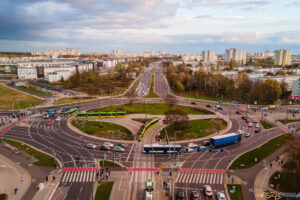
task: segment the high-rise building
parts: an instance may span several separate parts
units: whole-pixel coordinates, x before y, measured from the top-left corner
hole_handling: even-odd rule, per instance
[[[120,50],[113,50],[113,55],[121,55],[122,53],[122,51]]]
[[[214,64],[216,60],[215,56],[215,52],[210,50],[204,50],[206,51],[202,51],[202,59],[204,63],[209,64]]]
[[[283,66],[288,65],[292,64],[291,63],[291,50],[282,49],[274,51],[274,64]]]
[[[246,53],[247,55],[246,51],[238,49],[232,48],[230,49],[226,49],[225,54],[225,59],[227,63],[228,61],[228,63],[232,60],[237,63],[240,64],[246,64]]]

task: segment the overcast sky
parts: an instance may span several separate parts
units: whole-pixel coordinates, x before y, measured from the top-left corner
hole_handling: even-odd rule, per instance
[[[200,52],[206,49],[214,50],[218,53],[223,53],[226,48],[236,47],[250,52],[270,50],[281,48],[291,49],[293,54],[300,54],[300,0],[0,0],[0,51],[29,51],[38,50],[74,48],[84,52],[110,52],[114,49],[120,49],[124,51],[141,52],[145,50],[163,50],[167,52]]]

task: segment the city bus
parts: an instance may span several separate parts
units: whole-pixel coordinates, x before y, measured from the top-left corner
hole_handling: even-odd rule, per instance
[[[159,119],[160,118],[156,117],[155,118],[147,122],[143,125],[138,133],[138,141],[139,141],[143,140],[146,133],[149,129],[155,126],[159,123]]]
[[[125,117],[127,113],[125,112],[127,111],[111,111],[107,112],[83,112],[77,113],[76,118],[100,118],[117,117]]]
[[[181,145],[165,145],[155,144],[152,144],[148,145],[143,145],[143,153],[146,154],[172,154],[180,152],[182,148]]]
[[[145,181],[145,187],[144,196],[144,200],[154,200],[154,182],[150,180],[146,180],[148,181]]]

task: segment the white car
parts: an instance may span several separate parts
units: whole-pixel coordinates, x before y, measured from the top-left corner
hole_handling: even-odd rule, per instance
[[[184,152],[189,153],[194,151],[193,148],[187,147],[186,147]]]
[[[115,146],[114,149],[114,151],[119,152],[124,152],[125,150],[125,149],[119,146]]]
[[[241,129],[237,131],[239,135],[240,134],[244,134],[244,130],[241,130]]]
[[[198,146],[198,145],[194,143],[190,143],[186,146],[192,148],[197,148]]]
[[[248,123],[248,127],[252,127],[252,123]]]
[[[209,197],[213,196],[213,192],[211,186],[209,185],[204,185],[203,187],[203,191],[206,196],[211,196]]]
[[[258,122],[255,126],[256,128],[260,128],[260,124],[259,126]]]
[[[59,117],[56,117],[56,121],[61,121],[61,117],[57,116]]]
[[[95,144],[89,143],[87,144],[87,148],[92,149],[96,149],[97,147]]]
[[[103,146],[108,146],[112,148],[115,146],[111,143],[109,142],[105,142],[104,141]]]
[[[252,135],[250,133],[246,133],[245,136],[246,137],[250,137]]]
[[[225,194],[222,192],[217,192],[217,199],[220,200],[226,200]]]

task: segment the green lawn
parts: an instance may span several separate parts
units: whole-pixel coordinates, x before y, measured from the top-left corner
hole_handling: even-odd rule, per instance
[[[272,175],[270,179],[270,184],[273,184],[275,190],[283,192],[291,192],[300,191],[300,186],[299,182],[300,178],[300,173],[294,173],[287,171],[283,171],[281,172],[277,172]],[[280,174],[280,176],[278,179],[278,175]]]
[[[99,137],[114,139],[125,140],[133,140],[134,138],[131,132],[126,128],[120,125],[112,123],[96,121],[89,121],[85,122],[84,120],[78,120],[76,119],[72,121],[73,125],[80,130],[88,134],[93,135]]]
[[[102,107],[90,110],[91,112],[106,111],[112,111],[125,110],[128,114],[139,113],[145,113],[146,111],[146,105],[144,104],[124,104],[126,105],[121,105]],[[147,113],[149,114],[158,115],[162,115],[166,113],[169,109],[169,104],[159,103],[157,104],[147,104]],[[191,107],[177,105],[173,105],[174,109],[179,108],[183,110],[186,114],[194,114],[198,115],[205,114],[214,114],[213,112],[203,109]]]
[[[286,124],[294,122],[299,122],[300,120],[300,119],[290,120],[291,119],[284,120],[286,119],[282,120],[277,120],[280,122],[284,124]]]
[[[151,118],[146,118],[148,119],[144,118],[134,118],[131,120],[137,121],[143,123],[145,123],[153,119]]]
[[[166,128],[168,134],[169,140],[176,140],[193,139],[207,136],[218,131],[218,123],[220,123],[220,130],[225,129],[227,126],[227,122],[221,119],[199,119],[197,120],[192,120],[185,123],[188,123],[189,128],[186,129],[182,131],[176,132],[176,139],[175,136],[175,132],[173,124],[169,125],[160,132],[160,138],[165,138],[165,130]]]
[[[134,93],[139,84],[141,79],[138,79],[134,84],[132,88],[124,95],[126,96],[132,96]]]
[[[279,148],[288,142],[294,139],[294,136],[290,134],[285,134],[274,138],[269,141],[263,145],[255,149],[243,154],[237,159],[234,161],[230,167],[230,169],[236,170],[237,169],[242,169],[249,168],[253,166],[270,155]],[[255,162],[255,157],[257,157],[257,162]]]
[[[121,168],[121,166],[116,163],[114,163],[110,161],[104,160],[104,162],[103,164],[103,160],[101,161],[99,161],[100,168],[101,167],[105,166],[104,167],[104,168],[108,167],[109,168]]]
[[[197,96],[197,92],[183,92],[181,93],[177,92],[176,95],[184,97],[198,99],[202,100],[215,101],[222,101],[222,98],[219,98],[207,96],[199,94]],[[231,101],[233,100],[225,99],[224,97],[223,101]]]
[[[96,194],[95,196],[95,200],[109,200],[110,195],[114,182],[100,182],[97,188]]]
[[[260,122],[262,125],[264,129],[269,129],[275,127],[274,125],[269,123],[264,120],[260,120]]]
[[[34,87],[19,86],[17,87],[20,88],[22,90],[26,91],[40,95],[45,96],[52,96],[52,93],[48,92],[45,92],[41,90],[39,90]]]
[[[237,185],[227,184],[228,192],[231,200],[243,200],[242,189],[242,185],[236,184]],[[234,188],[232,187],[235,186],[236,191],[233,193],[230,191]]]
[[[150,89],[149,93],[144,97],[149,98],[151,98],[160,97],[157,95],[156,94],[154,91],[154,85],[155,77],[156,76],[152,75],[152,80]]]
[[[57,163],[55,159],[47,154],[41,152],[34,149],[27,145],[13,140],[6,139],[2,139],[0,140],[2,143],[2,141],[7,143],[17,148],[31,156],[35,156],[34,157],[39,160],[33,163],[33,164],[38,166],[49,167],[54,167]]]
[[[87,97],[74,97],[62,98],[55,101],[54,104],[64,104],[77,102],[84,101],[93,100],[97,98],[95,97],[85,96]]]
[[[1,84],[0,85],[0,109],[11,109],[13,104],[14,104],[14,109],[19,108],[19,106],[17,106],[18,99],[19,99],[20,107],[21,109],[30,107],[36,106],[45,101],[41,99],[35,97],[9,88]],[[14,103],[15,101],[15,105]]]

